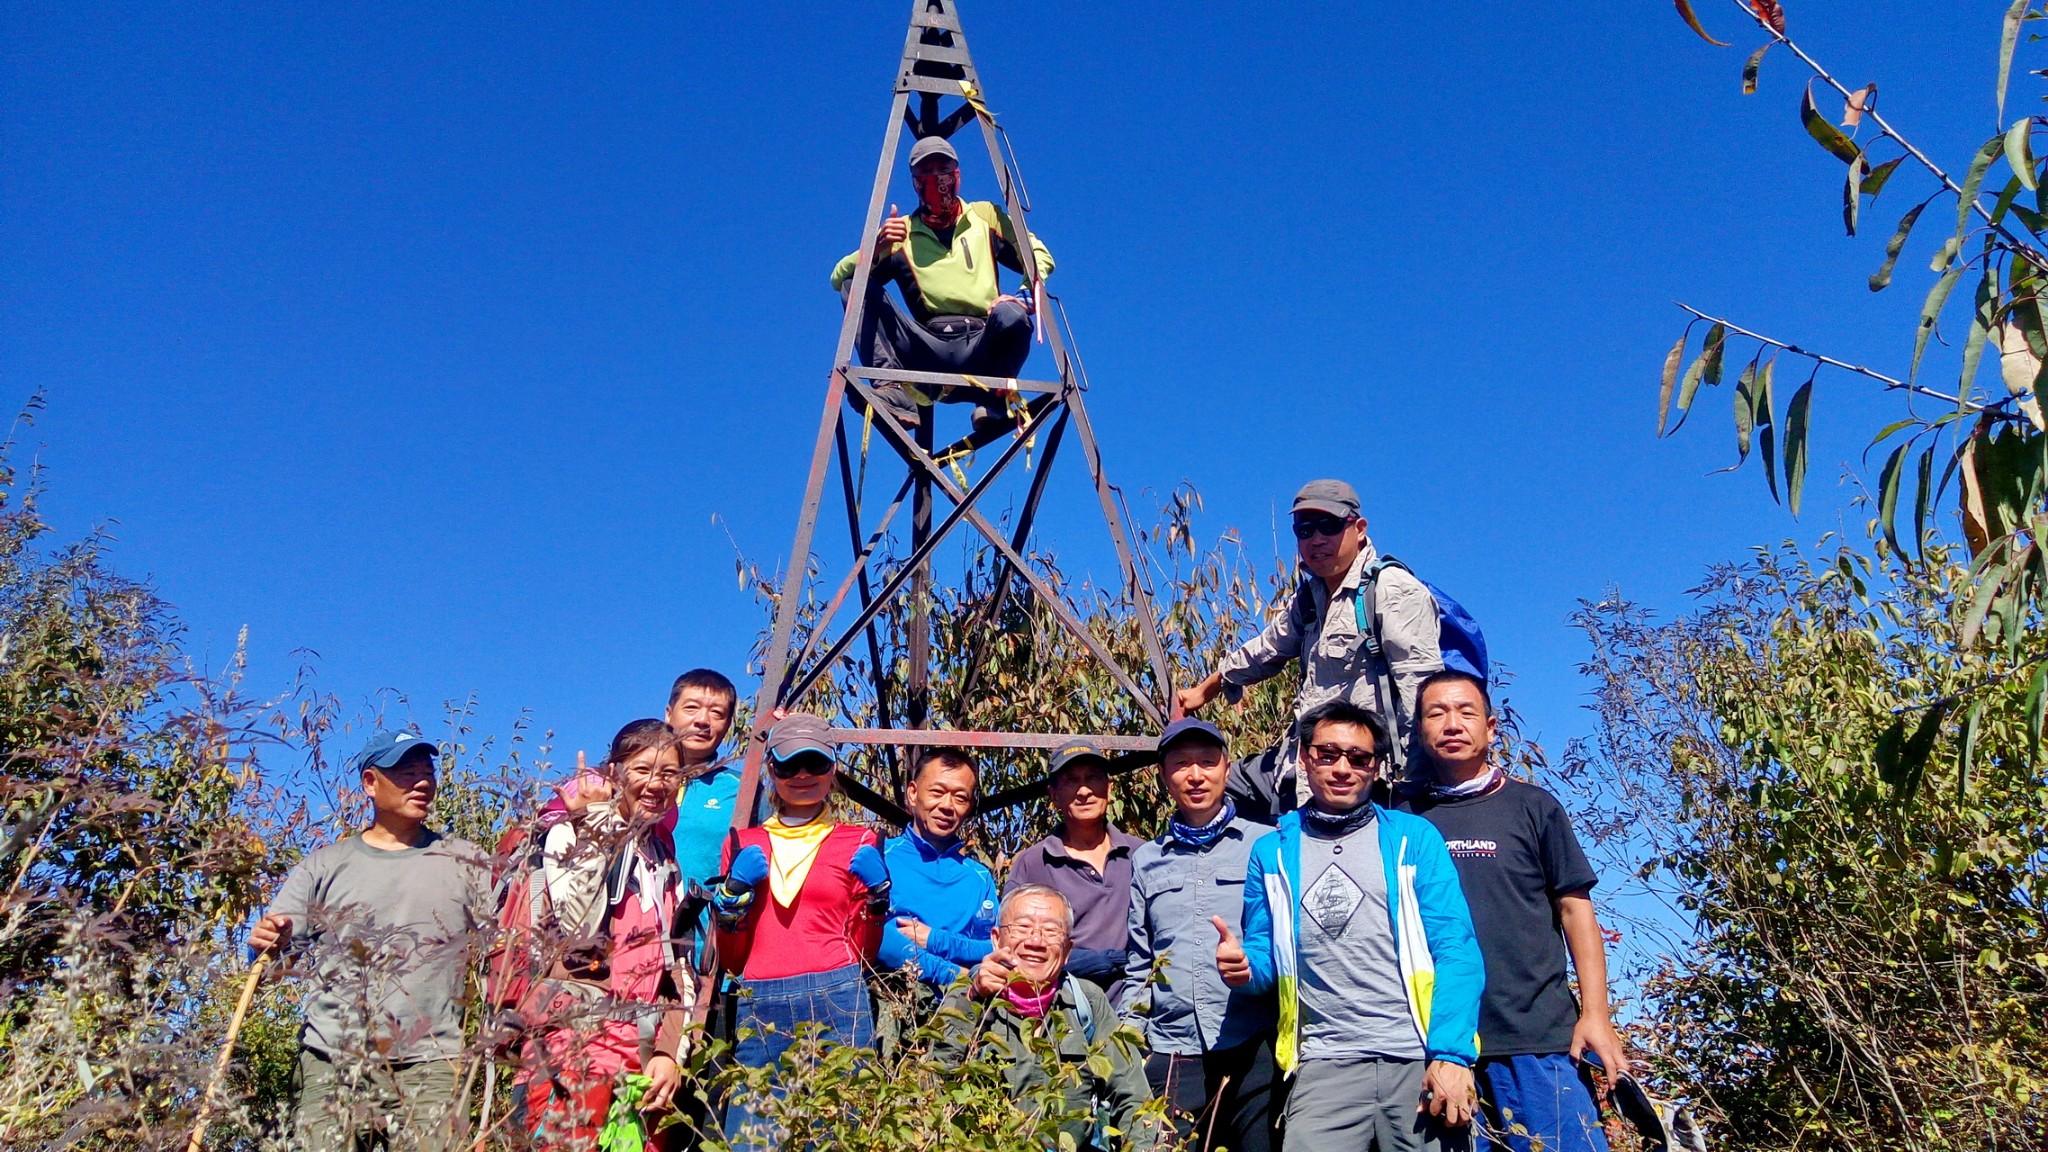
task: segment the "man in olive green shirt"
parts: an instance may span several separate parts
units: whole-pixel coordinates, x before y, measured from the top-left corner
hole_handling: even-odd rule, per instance
[[[1027,286],[1023,296],[1002,293],[997,265],[1023,274],[1016,229],[1006,213],[992,202],[961,200],[958,156],[945,138],[921,137],[910,151],[911,176],[920,200],[915,216],[890,215],[878,231],[857,348],[866,366],[1005,379],[1017,377],[1030,351],[1033,308]],[[938,399],[977,403],[976,426],[1003,421],[1003,397],[996,389],[956,386]],[[890,411],[907,424],[917,424],[918,414],[901,384],[887,384],[880,390]],[[845,295],[859,259],[857,251],[842,258],[830,277],[833,288]],[[1033,236],[1030,247],[1038,280],[1047,277],[1055,266],[1050,252]],[[901,304],[885,291],[889,282],[897,282],[903,298]]]

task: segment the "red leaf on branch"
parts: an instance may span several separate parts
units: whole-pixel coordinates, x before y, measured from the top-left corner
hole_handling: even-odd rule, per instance
[[[1749,0],[1750,6],[1757,17],[1780,36],[1785,35],[1786,23],[1782,5],[1775,0]]]

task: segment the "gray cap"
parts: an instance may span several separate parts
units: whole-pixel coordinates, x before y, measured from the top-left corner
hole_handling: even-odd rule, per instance
[[[945,137],[935,136],[927,136],[917,139],[909,153],[908,166],[915,167],[920,161],[933,156],[942,156],[950,159],[957,165],[959,161],[957,153]]]
[[[1356,517],[1361,514],[1359,498],[1352,486],[1342,480],[1324,479],[1310,482],[1297,493],[1292,506],[1292,513],[1317,512],[1345,518]]]
[[[829,738],[829,725],[822,717],[806,713],[793,713],[778,721],[769,731],[766,742],[767,752],[770,758],[778,762],[787,762],[801,755],[815,753],[836,761],[837,757],[836,745]]]

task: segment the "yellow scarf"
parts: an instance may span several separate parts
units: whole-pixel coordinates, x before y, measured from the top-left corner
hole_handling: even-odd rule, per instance
[[[793,906],[823,843],[837,824],[821,815],[805,824],[792,826],[784,823],[779,816],[772,817],[764,826],[769,836],[771,863],[769,878],[771,893],[776,903],[784,908]]]

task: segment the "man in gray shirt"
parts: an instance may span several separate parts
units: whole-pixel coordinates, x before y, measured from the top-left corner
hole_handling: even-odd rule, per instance
[[[1128,934],[1129,974],[1116,990],[1117,1008],[1145,1033],[1151,1052],[1145,1068],[1154,1094],[1167,1102],[1176,1127],[1195,1134],[1194,1150],[1228,1147],[1233,1152],[1265,1152],[1278,1146],[1276,1127],[1285,1094],[1277,1099],[1271,1036],[1275,1018],[1273,996],[1227,987],[1213,964],[1217,922],[1234,925],[1241,918],[1247,864],[1253,842],[1271,829],[1240,818],[1225,791],[1229,768],[1224,735],[1208,722],[1186,717],[1168,726],[1160,738],[1160,781],[1176,807],[1167,831],[1136,850]]]
[[[1285,1152],[1447,1152],[1467,1148],[1474,1105],[1473,1075],[1484,966],[1455,866],[1440,833],[1424,818],[1382,808],[1370,800],[1386,741],[1375,716],[1345,701],[1330,701],[1302,720],[1303,763],[1312,799],[1254,844],[1248,860],[1242,941],[1220,921],[1215,956],[1219,975],[1230,987],[1277,992],[1275,1064],[1294,1081],[1285,1108]]]
[[[310,1152],[337,1152],[379,1141],[394,1149],[434,1152],[450,1147],[457,1114],[457,1062],[463,1051],[461,1002],[468,959],[492,923],[489,863],[483,853],[467,841],[442,836],[424,825],[436,793],[436,747],[413,731],[384,731],[375,735],[352,762],[375,812],[370,828],[311,853],[290,871],[273,905],[251,931],[250,946],[258,951],[290,950],[309,983],[297,1070],[294,1127],[298,1145]]]

